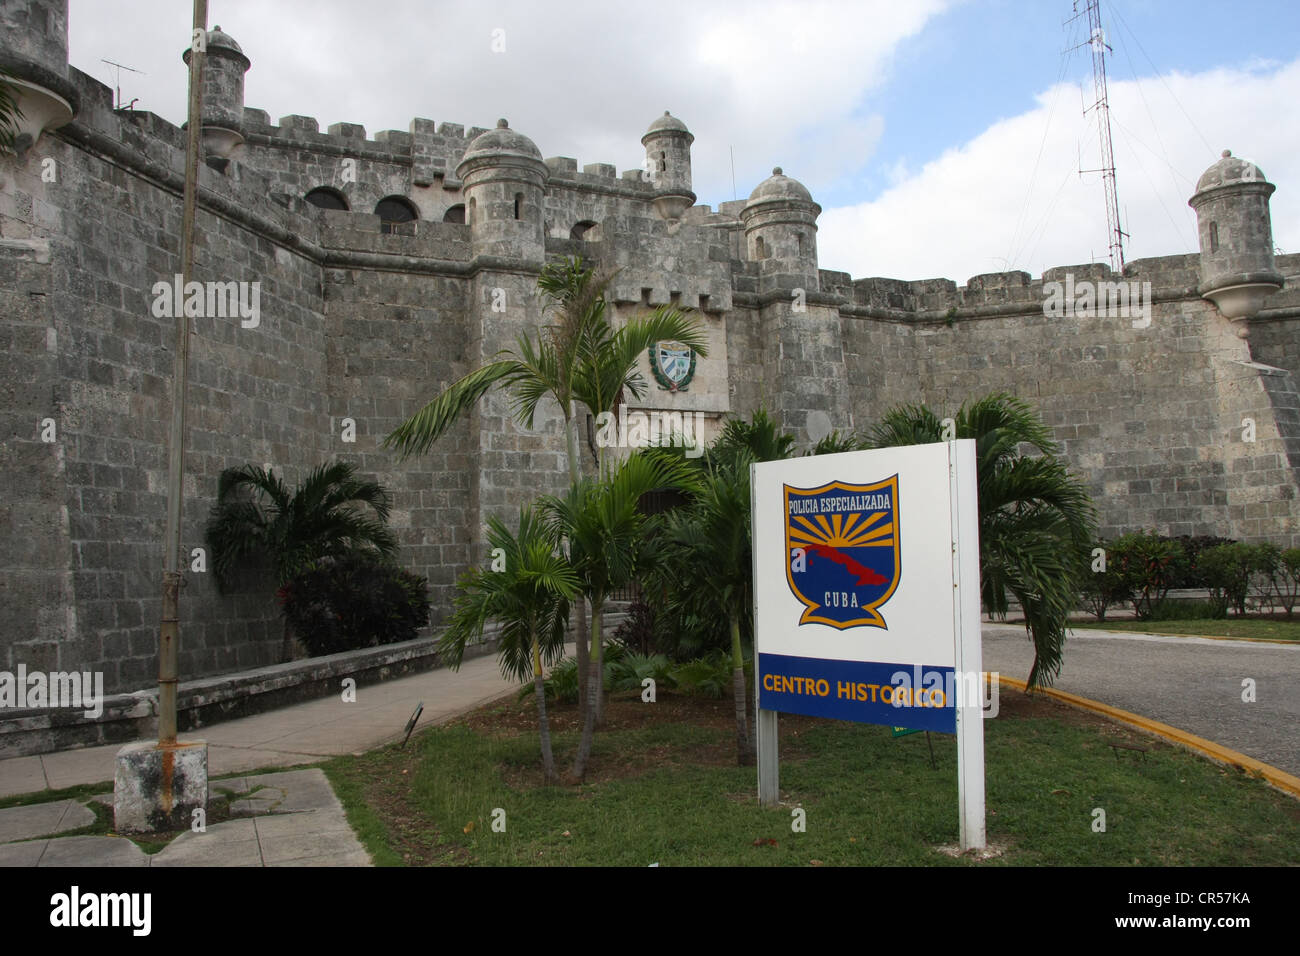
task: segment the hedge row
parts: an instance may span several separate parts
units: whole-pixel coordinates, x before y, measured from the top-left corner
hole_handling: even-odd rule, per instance
[[[1099,543],[1093,553],[1091,565],[1081,572],[1080,587],[1085,607],[1101,621],[1109,608],[1131,605],[1138,619],[1149,619],[1159,614],[1170,589],[1208,589],[1211,613],[1216,617],[1225,617],[1231,608],[1240,616],[1251,610],[1266,612],[1280,607],[1290,619],[1300,596],[1300,547],[1285,550],[1272,543],[1250,544],[1208,536],[1168,537],[1144,530]]]

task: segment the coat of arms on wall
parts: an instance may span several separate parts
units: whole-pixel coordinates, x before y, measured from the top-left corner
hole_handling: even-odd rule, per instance
[[[662,341],[652,343],[649,350],[649,359],[652,372],[660,388],[672,392],[686,391],[688,385],[692,379],[696,368],[696,356],[694,350],[687,346],[675,341]]]

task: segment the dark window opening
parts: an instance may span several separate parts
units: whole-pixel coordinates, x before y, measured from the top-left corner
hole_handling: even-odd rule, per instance
[[[327,187],[319,187],[311,190],[304,197],[307,202],[320,208],[347,211],[349,207],[345,196],[337,190]]]
[[[661,173],[665,173],[668,171],[668,167],[666,159],[666,152],[661,151],[659,160]]]
[[[570,231],[570,238],[579,240],[586,239],[589,231],[596,227],[597,223],[587,220],[576,223]]]
[[[457,204],[448,208],[443,218],[443,222],[463,224],[466,222],[466,209],[464,204]]]
[[[418,214],[413,205],[407,200],[401,197],[391,196],[380,200],[375,208],[375,212],[381,219],[380,229],[381,233],[394,234],[400,231],[404,234],[412,234],[412,230],[401,228],[404,224],[413,222],[418,219]]]
[[[518,220],[522,219],[522,214],[524,197],[524,193],[516,193],[514,197],[514,219]]]
[[[1211,222],[1209,228],[1210,252],[1214,253],[1218,251],[1219,243],[1218,231],[1217,226],[1217,222]]]
[[[702,293],[699,297],[699,311],[708,311],[710,296]]]

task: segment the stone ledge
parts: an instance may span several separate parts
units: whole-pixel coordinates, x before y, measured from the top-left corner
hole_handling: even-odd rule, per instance
[[[340,693],[342,678],[353,677],[359,687],[438,668],[442,664],[436,648],[438,637],[430,636],[409,641],[309,658],[182,682],[178,690],[178,731],[191,732],[206,726]],[[85,717],[82,709],[0,709],[0,759],[146,739],[157,734],[157,689],[105,696],[101,715],[93,720]],[[606,608],[603,631],[608,639],[626,616],[626,604],[612,601]],[[482,643],[466,649],[465,660],[496,653],[496,637],[489,629]]]
[[[178,692],[178,727],[182,732],[338,693],[343,677],[353,677],[360,686],[437,668],[441,664],[435,636],[323,656],[181,682]],[[0,759],[139,740],[156,734],[157,689],[105,696],[102,713],[95,719],[86,718],[80,708],[0,710]],[[466,652],[466,659],[494,652],[497,643],[491,638]]]

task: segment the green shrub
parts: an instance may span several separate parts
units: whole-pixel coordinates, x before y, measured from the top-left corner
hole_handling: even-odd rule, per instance
[[[1236,543],[1234,539],[1209,535],[1191,536],[1186,535],[1164,539],[1179,542],[1187,560],[1180,573],[1176,575],[1172,587],[1176,589],[1200,589],[1208,587],[1199,562],[1200,554],[1207,549],[1221,545]]]
[[[1177,580],[1185,579],[1187,560],[1181,544],[1175,539],[1165,538],[1153,532],[1143,531],[1124,535],[1114,541],[1108,554],[1108,570],[1112,565],[1131,591],[1136,618],[1143,620],[1149,619],[1155,606],[1162,601]]]
[[[733,679],[731,661],[724,655],[711,655],[707,657],[701,657],[678,666],[670,673],[677,687],[688,694],[714,699],[720,698],[729,693]]]
[[[1251,545],[1239,542],[1215,547],[1202,552],[1200,563],[1211,595],[1210,600],[1217,607],[1234,608],[1238,615],[1244,615],[1253,582],[1265,577],[1270,577],[1279,560],[1280,551],[1273,545]]]
[[[1288,619],[1292,617],[1294,608],[1300,598],[1300,548],[1292,548],[1279,552],[1277,570],[1274,580],[1275,591],[1280,605],[1284,610]]]
[[[672,665],[667,656],[662,654],[646,655],[629,651],[612,660],[607,659],[605,665],[605,677],[606,687],[611,693],[627,691],[640,692],[643,687],[642,682],[646,677],[655,680],[657,688],[672,688],[677,685],[671,673]]]
[[[1275,544],[1267,542],[1253,546],[1253,567],[1254,575],[1252,582],[1257,598],[1257,606],[1264,611],[1271,611],[1274,602],[1273,598],[1275,593],[1281,593],[1283,570],[1281,559],[1282,549]]]
[[[1111,607],[1117,607],[1132,600],[1131,585],[1122,563],[1116,564],[1113,544],[1103,541],[1098,544],[1105,553],[1104,570],[1093,570],[1096,559],[1081,562],[1078,577],[1078,584],[1084,607],[1100,621],[1104,620],[1106,611]]]
[[[732,695],[733,667],[731,655],[720,652],[716,652],[673,667],[670,675],[679,690],[692,695],[715,699]],[[753,661],[751,648],[744,648],[744,667],[746,688],[753,688]]]
[[[314,562],[280,589],[277,596],[290,627],[312,656],[392,643],[413,639],[429,620],[428,580],[370,555],[355,553]]]
[[[579,699],[579,684],[576,659],[567,657],[557,663],[543,683],[545,696],[548,702],[557,702],[575,705]],[[535,682],[530,681],[522,686],[517,699],[522,701],[535,693]]]
[[[643,655],[651,654],[655,647],[655,615],[651,607],[643,601],[634,601],[628,607],[627,616],[618,626],[613,636],[614,644]],[[612,650],[613,644],[607,650]]]

